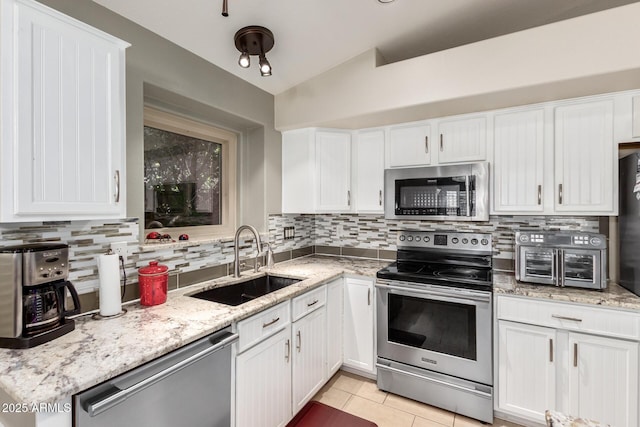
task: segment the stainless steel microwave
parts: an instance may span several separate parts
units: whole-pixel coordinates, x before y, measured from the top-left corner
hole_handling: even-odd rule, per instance
[[[473,163],[439,166],[431,166],[411,168],[385,169],[385,218],[390,219],[432,220],[487,221],[489,217],[489,166],[488,162]]]

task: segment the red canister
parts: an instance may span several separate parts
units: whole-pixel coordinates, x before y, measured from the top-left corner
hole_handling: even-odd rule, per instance
[[[148,266],[140,268],[138,272],[139,279],[140,299],[141,304],[147,306],[151,306],[165,303],[167,298],[168,280],[168,267],[164,265],[159,265],[157,261],[151,261]]]

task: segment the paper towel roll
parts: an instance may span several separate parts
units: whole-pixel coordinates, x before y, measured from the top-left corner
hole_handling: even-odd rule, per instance
[[[99,288],[99,308],[101,316],[112,316],[121,313],[121,297],[119,273],[119,258],[117,254],[105,254],[98,257],[98,268],[100,285]]]

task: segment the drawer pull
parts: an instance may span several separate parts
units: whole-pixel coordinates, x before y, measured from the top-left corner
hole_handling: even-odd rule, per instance
[[[371,304],[371,289],[368,289],[368,297],[367,295],[368,302],[368,306],[372,305]]]
[[[382,206],[382,190],[379,190],[379,206]]]
[[[440,134],[440,150],[442,153],[443,149],[443,134]]]
[[[280,317],[277,317],[270,322],[266,323],[263,324],[263,328],[265,328],[272,325],[276,323],[280,320]]]
[[[558,189],[558,200],[560,205],[563,204],[563,185],[561,184],[559,184]]]
[[[576,343],[574,343],[574,351],[573,366],[576,367],[578,366],[578,344]]]
[[[566,320],[578,322],[582,322],[582,319],[570,317],[563,316],[557,315],[552,314],[552,317],[558,319],[562,320]]]
[[[427,154],[429,153],[429,149],[428,136],[425,136],[425,153]]]
[[[286,351],[285,356],[285,360],[288,362],[290,358],[290,341],[288,338],[285,343]]]
[[[552,362],[553,362],[553,339],[550,338],[549,341],[549,361]]]
[[[297,349],[299,353],[301,350],[301,332],[302,331],[298,330],[297,335],[298,340]]]
[[[317,299],[312,302],[307,304],[307,307],[310,307],[318,303],[320,301]]]

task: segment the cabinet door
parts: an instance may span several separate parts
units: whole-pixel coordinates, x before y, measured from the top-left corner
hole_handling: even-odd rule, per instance
[[[352,205],[351,182],[351,137],[349,133],[318,131],[316,135],[316,165],[317,205],[318,211],[350,211]]]
[[[569,340],[570,361],[571,365],[569,369],[569,385],[570,413],[617,427],[634,427],[638,425],[638,343],[577,333],[570,333]]]
[[[374,372],[374,339],[375,333],[374,312],[373,308],[374,302],[373,281],[368,279],[350,278],[345,278],[344,299],[344,365],[372,373]]]
[[[529,213],[542,212],[544,208],[543,203],[543,181],[544,171],[543,167],[544,143],[544,110],[539,110],[529,111],[496,115],[494,125],[494,159],[492,163],[493,199],[493,208],[496,213],[514,213],[518,212]]]
[[[416,166],[429,165],[431,162],[431,157],[432,145],[430,140],[430,131],[431,127],[426,124],[421,125],[417,125],[398,127],[393,127],[389,131],[388,163],[390,167]]]
[[[236,359],[236,427],[264,427],[285,426],[292,416],[291,407],[291,367],[290,360],[292,356],[291,339],[291,327],[289,326],[280,332],[245,352],[238,355]]]
[[[338,371],[343,362],[343,312],[344,290],[343,279],[339,279],[332,282],[327,285],[327,301],[326,305],[327,319],[327,370],[328,368],[327,378],[329,378]]]
[[[555,329],[511,322],[500,320],[498,324],[499,343],[498,348],[498,405],[501,410],[543,423],[545,410],[555,408],[556,358],[556,333]]]
[[[292,339],[294,344],[293,351],[292,379],[293,397],[293,410],[295,414],[317,393],[324,384],[326,379],[326,313],[325,308],[321,307],[293,324],[293,334]]]
[[[614,150],[618,150],[613,141],[613,101],[600,101],[589,103],[558,107],[555,112],[555,210],[559,212],[574,212],[605,213],[613,211],[614,169]]]
[[[483,117],[444,122],[440,123],[439,128],[438,155],[438,163],[446,163],[476,161],[481,161],[486,159],[486,119]]]
[[[384,165],[384,131],[378,130],[376,131],[362,132],[357,135],[357,139],[355,145],[355,157],[354,161],[355,173],[355,181],[356,195],[355,200],[358,212],[372,212],[379,213],[383,212]]]
[[[316,197],[315,168],[315,145],[313,131],[306,129],[286,132],[282,133],[282,207],[283,213],[314,213]]]
[[[12,108],[14,132],[12,140],[3,140],[3,154],[13,156],[15,170],[9,171],[3,168],[3,175],[8,172],[14,195],[9,206],[3,203],[3,221],[18,221],[54,219],[62,215],[66,219],[116,218],[125,216],[125,171],[124,167],[125,121],[125,95],[124,49],[127,44],[49,9],[17,1],[13,10],[16,14],[16,28],[3,28],[2,37],[12,37],[16,52],[3,52],[3,61],[13,61],[14,75],[3,76],[3,85],[8,84],[5,79],[13,79],[14,95]]]

